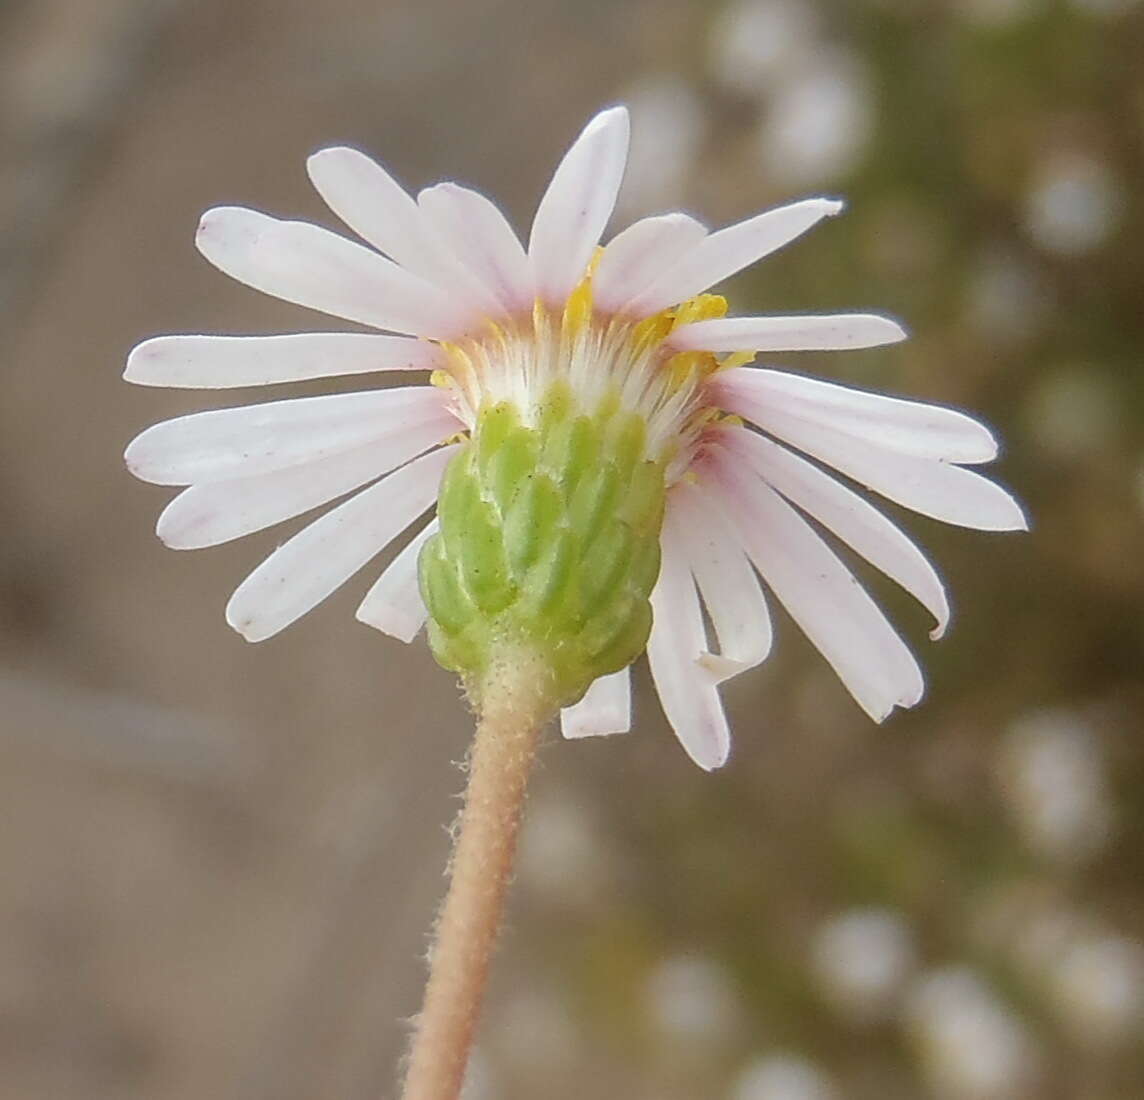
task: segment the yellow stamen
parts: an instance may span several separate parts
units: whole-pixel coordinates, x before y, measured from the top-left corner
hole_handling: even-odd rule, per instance
[[[722,371],[736,368],[744,366],[752,362],[756,358],[757,353],[753,351],[741,351],[728,354],[718,363],[718,370]]]

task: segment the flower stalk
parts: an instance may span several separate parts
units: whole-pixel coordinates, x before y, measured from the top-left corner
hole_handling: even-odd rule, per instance
[[[513,867],[528,778],[532,768],[541,729],[557,710],[551,694],[551,670],[529,652],[512,649],[498,653],[480,683],[469,686],[480,717],[468,761],[469,777],[450,867],[450,882],[429,953],[430,974],[410,1053],[402,1100],[455,1100],[460,1094]]]

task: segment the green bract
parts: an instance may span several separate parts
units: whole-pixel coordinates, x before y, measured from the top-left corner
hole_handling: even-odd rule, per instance
[[[664,463],[646,458],[644,419],[607,400],[589,416],[578,408],[565,384],[554,385],[542,403],[536,426],[527,425],[508,400],[482,409],[471,439],[446,469],[438,502],[440,532],[427,542],[420,557],[420,583],[429,612],[430,641],[439,663],[461,674],[472,691],[503,654],[533,652],[551,670],[554,705],[576,702],[595,678],[627,667],[644,649],[652,623],[649,597],[659,571],[659,537],[664,505]]]

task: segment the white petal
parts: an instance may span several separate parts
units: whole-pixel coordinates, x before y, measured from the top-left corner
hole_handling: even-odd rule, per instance
[[[572,706],[561,708],[560,717],[562,734],[567,739],[572,739],[629,732],[631,724],[630,666],[617,672],[598,678],[589,688],[581,700]]]
[[[438,449],[413,461],[314,521],[271,554],[237,589],[227,605],[227,621],[249,641],[260,641],[274,635],[316,606],[374,557],[434,502],[445,465],[456,451],[456,446]]]
[[[998,454],[998,443],[988,428],[964,413],[949,408],[872,393],[796,374],[755,368],[742,368],[725,372],[716,379],[716,393],[735,392],[756,403],[755,408],[773,407],[784,413],[897,451],[948,462],[974,464],[992,461]]]
[[[742,551],[739,539],[730,522],[703,491],[687,481],[680,481],[671,491],[667,504],[674,512],[689,566],[698,586],[720,645],[719,660],[712,662],[706,654],[701,660],[720,681],[761,663],[769,654],[773,639],[771,620],[762,590],[752,567]]]
[[[706,236],[706,228],[693,218],[680,212],[638,220],[613,238],[604,249],[594,274],[592,285],[593,301],[597,310],[606,313],[620,312],[624,305],[644,291],[667,267]]]
[[[943,635],[948,625],[950,610],[944,586],[933,567],[914,543],[886,517],[864,499],[804,459],[756,433],[744,428],[730,428],[720,433],[720,442],[750,465],[775,489],[830,530],[864,558],[906,589],[934,615],[938,625],[930,634],[935,640]]]
[[[482,284],[490,288],[505,311],[511,313],[531,310],[535,295],[528,260],[520,241],[499,209],[483,195],[453,183],[443,183],[420,192],[418,202],[452,252]]]
[[[600,113],[591,120],[561,161],[535,215],[528,250],[538,298],[550,305],[561,307],[585,274],[589,262],[613,210],[626,163],[630,127],[628,113],[624,107],[616,107]]]
[[[829,662],[860,706],[877,722],[886,718],[895,706],[910,707],[920,700],[925,686],[916,660],[863,588],[813,529],[772,489],[728,454],[712,450],[709,467],[731,496],[731,512],[745,549],[764,579],[811,642]]]
[[[361,237],[388,255],[404,268],[421,276],[482,316],[498,313],[496,301],[460,264],[434,230],[417,204],[383,167],[359,151],[342,147],[323,150],[309,158],[307,168],[312,182],[334,213]]]
[[[294,399],[201,412],[156,424],[139,435],[126,449],[125,460],[132,474],[155,484],[180,485],[253,475],[310,461],[378,440],[400,426],[438,420],[447,407],[448,395],[434,386],[416,386]]]
[[[154,338],[137,345],[128,356],[124,379],[140,385],[186,388],[232,388],[392,370],[434,370],[440,365],[441,353],[434,344],[409,337],[358,333],[305,333],[268,336],[171,335]]]
[[[660,576],[651,597],[654,619],[647,651],[652,676],[666,716],[686,752],[702,769],[711,770],[725,764],[730,751],[730,736],[726,718],[714,679],[699,662],[708,649],[698,595],[687,564],[685,547],[669,511],[662,534],[662,560]]]
[[[840,433],[831,427],[803,420],[767,403],[736,385],[724,388],[717,382],[712,389],[712,399],[729,412],[736,413],[885,497],[919,513],[948,523],[984,530],[1027,530],[1027,522],[1017,502],[1001,487],[979,475],[960,466],[890,450],[875,443]]]
[[[370,589],[356,612],[358,620],[406,643],[411,642],[425,624],[428,614],[419,586],[419,555],[423,544],[439,530],[439,523],[435,517],[400,552]]]
[[[425,245],[418,209],[413,199],[382,166],[360,151],[345,146],[320,150],[307,160],[307,171],[314,186],[328,206],[350,229],[403,266],[415,269],[423,257]]]
[[[245,208],[226,207],[209,210],[201,220],[195,243],[204,257],[225,273],[251,287],[290,302],[386,330],[435,338],[449,338],[462,334],[476,323],[470,305],[453,300],[423,279],[362,246],[312,224],[282,221]]]
[[[637,316],[650,315],[702,292],[791,242],[825,217],[838,214],[844,206],[840,201],[821,198],[814,198],[776,208],[711,234],[669,268],[642,294],[629,303],[626,309]]]
[[[845,350],[876,347],[905,340],[907,334],[898,323],[887,317],[871,314],[818,315],[724,318],[700,321],[682,326],[672,332],[668,342],[675,350],[705,350],[714,352],[753,351]]]
[[[444,413],[432,421],[398,427],[384,438],[361,447],[302,464],[247,477],[192,485],[174,499],[160,516],[156,532],[165,544],[176,549],[194,549],[219,544],[271,526],[325,503],[379,477],[445,439],[455,430],[456,421]]]

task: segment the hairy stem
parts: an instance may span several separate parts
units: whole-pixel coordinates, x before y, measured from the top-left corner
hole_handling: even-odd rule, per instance
[[[452,859],[450,883],[431,948],[429,980],[410,1055],[403,1095],[404,1100],[455,1100],[460,1093],[512,870],[527,783],[541,727],[554,709],[547,703],[550,673],[524,655],[500,661],[475,693],[480,717],[469,757],[469,779]]]

